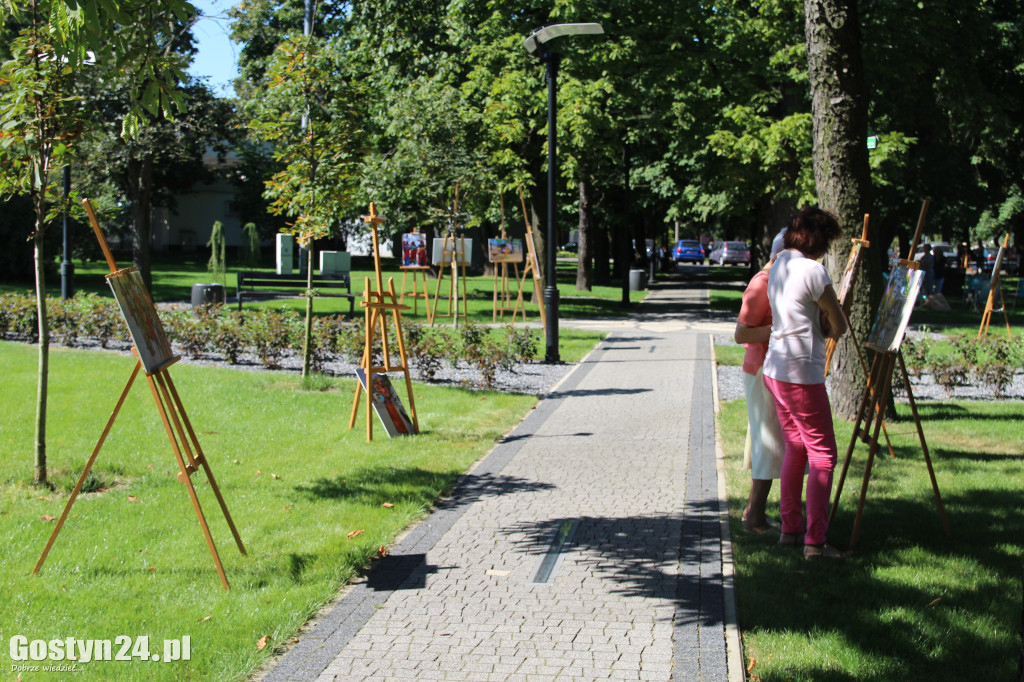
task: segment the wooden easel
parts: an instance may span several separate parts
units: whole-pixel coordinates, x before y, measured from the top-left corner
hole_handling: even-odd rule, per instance
[[[223,513],[241,554],[246,555],[244,546],[194,431],[168,369],[181,356],[176,356],[158,368],[144,373],[179,467],[178,478],[186,487],[224,589],[229,590],[229,584],[191,479],[201,466]],[[120,411],[134,382],[143,366],[138,350],[133,344],[133,353],[137,359],[135,366],[93,451],[76,484],[33,572],[38,573],[54,543]],[[88,199],[84,199],[83,203],[112,275],[123,271],[118,269]]]
[[[857,417],[838,483],[829,519],[831,525],[836,515],[843,487],[854,449],[858,439],[869,445],[869,451],[849,547],[853,548],[858,538],[874,458],[880,447],[878,438],[891,397],[892,374],[898,364],[907,394],[941,518],[948,538],[952,535],[941,497],[909,378],[901,350],[894,351],[869,344],[865,345],[875,351],[865,390],[859,406]],[[928,206],[927,199],[923,205],[910,253],[915,252]],[[916,261],[900,259],[899,265],[916,271],[920,264]]]
[[[378,225],[385,221],[376,212],[375,204],[371,203],[369,215],[363,221],[371,225],[376,290],[371,290],[369,276],[364,279],[364,300],[359,304],[364,308],[365,328],[365,344],[360,366],[365,372],[367,390],[366,411],[366,422],[367,442],[373,441],[373,400],[368,392],[373,385],[373,374],[400,371],[404,374],[411,415],[415,431],[418,432],[418,421],[401,324],[401,311],[409,309],[397,301],[393,280],[389,278],[387,291],[384,290],[379,250]],[[392,364],[387,331],[388,311],[394,324],[400,359],[399,365]],[[383,365],[373,365],[373,349],[375,334],[379,323],[383,357]],[[350,418],[349,429],[354,427],[364,386],[357,380],[355,397]]]
[[[422,266],[416,265],[406,266],[404,265],[399,268],[403,271],[402,285],[399,303],[404,305],[404,301],[407,295],[413,299],[413,306],[414,315],[418,315],[418,300],[421,298],[425,300],[425,306],[428,324],[432,321],[427,280],[427,273],[431,268],[428,266]],[[412,287],[411,291],[407,290],[407,276],[411,273],[412,277]],[[418,289],[418,281],[422,281],[422,294]],[[415,228],[412,233],[419,234],[419,229]]]
[[[541,293],[542,287],[541,273],[532,231],[521,184],[518,187],[526,231],[524,240],[527,247],[527,259],[520,282],[516,306],[523,306],[525,320],[525,308],[523,298],[523,290],[528,274],[532,274],[534,285],[534,290],[537,299],[542,325],[546,330],[546,310]],[[547,248],[552,248],[550,244]]]
[[[977,339],[988,333],[989,326],[993,312],[1003,312],[1008,335],[1012,337],[1012,335],[1000,282],[1002,259],[1009,242],[1010,234],[1007,232],[1001,245],[993,268],[993,272],[985,309],[979,329]],[[1000,307],[998,311],[994,310],[994,301],[997,290],[999,295]]]
[[[526,322],[526,314],[521,295],[517,295],[515,303],[510,305],[511,299],[510,295],[508,269],[509,263],[502,262],[495,265],[493,278],[494,290],[492,322],[497,322],[499,316],[503,319],[505,312],[511,312],[512,318],[510,324],[514,325],[518,311],[522,313],[524,322]],[[500,235],[501,240],[508,239],[505,227],[505,217],[503,195],[499,194],[502,221]],[[512,263],[514,270],[514,281],[521,290],[518,263]]]
[[[862,353],[855,329],[850,323],[848,315],[852,306],[852,292],[859,273],[859,265],[863,249],[870,247],[870,242],[867,238],[870,215],[865,213],[861,238],[851,239],[852,246],[844,273],[844,280],[838,296],[841,310],[847,325],[851,339],[851,343],[855,349],[863,372],[867,377],[869,369]],[[838,343],[837,339],[829,338],[826,343],[826,354],[825,377],[829,375],[832,358]],[[888,435],[887,428],[883,419],[882,430],[891,457],[895,458],[895,452]]]
[[[439,317],[453,317],[454,326],[458,325],[460,301],[459,294],[459,287],[460,281],[462,289],[461,296],[462,317],[464,321],[468,319],[468,303],[466,285],[466,262],[469,258],[469,254],[465,252],[465,236],[456,236],[450,231],[443,239],[442,255],[430,319],[431,325],[438,319],[437,306],[446,267],[450,267],[451,273],[448,302],[448,312]],[[459,240],[459,248],[456,248],[456,240]],[[462,255],[462,262],[460,263],[460,252]]]

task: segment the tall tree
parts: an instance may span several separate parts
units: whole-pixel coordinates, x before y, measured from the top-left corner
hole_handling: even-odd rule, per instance
[[[39,353],[34,454],[34,480],[37,485],[47,485],[46,444],[46,414],[49,368],[49,327],[46,312],[44,234],[49,223],[57,213],[59,193],[55,183],[55,170],[68,162],[89,119],[73,84],[81,69],[94,54],[97,59],[119,64],[127,72],[133,74],[132,104],[125,115],[122,130],[128,136],[137,134],[143,110],[168,112],[180,101],[174,87],[173,75],[180,74],[180,63],[154,51],[151,43],[128,28],[138,23],[151,3],[144,0],[110,0],[71,5],[64,0],[0,0],[4,22],[11,20],[21,28],[11,47],[11,58],[0,66],[0,120],[4,120],[0,142],[0,195],[27,195],[32,199],[35,216],[33,238],[39,337]],[[182,0],[163,0],[160,4],[183,18],[195,11],[189,3]]]
[[[295,234],[300,245],[309,249],[307,278],[308,284],[302,374],[306,377],[310,370],[312,314],[312,274],[314,267],[312,242],[329,234],[338,217],[351,211],[357,164],[361,156],[362,135],[360,110],[365,94],[359,84],[345,79],[342,54],[321,38],[294,34],[277,46],[267,69],[267,85],[263,97],[251,103],[253,115],[251,127],[258,138],[274,146],[273,156],[283,167],[267,181],[266,197],[271,200],[270,212],[292,218],[288,231]]]
[[[867,133],[867,102],[862,65],[857,0],[805,0],[805,35],[811,95],[814,142],[813,151],[814,172],[820,205],[837,216],[847,238],[859,237],[870,194],[870,173],[866,143]],[[848,419],[855,418],[866,380],[850,335],[848,333],[838,347],[832,363],[833,408],[836,413]],[[859,280],[868,286],[855,287],[850,323],[860,340],[866,339],[870,331],[873,311],[881,294],[874,284],[883,280],[870,260],[868,270]],[[836,282],[842,272],[847,249],[843,247],[838,254],[834,249],[825,261]],[[876,244],[876,228],[868,236]]]

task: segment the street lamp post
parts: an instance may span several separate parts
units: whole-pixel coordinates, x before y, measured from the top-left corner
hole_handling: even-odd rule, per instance
[[[549,363],[560,363],[558,332],[559,314],[559,296],[556,277],[556,244],[557,240],[556,219],[557,145],[557,76],[561,55],[549,49],[547,43],[557,37],[586,34],[600,34],[604,31],[599,23],[576,23],[572,24],[557,24],[540,28],[532,33],[523,44],[528,53],[535,54],[538,48],[543,48],[539,58],[546,63],[548,83],[548,165],[547,206],[546,271],[547,281],[543,294],[546,313],[546,346],[545,361]]]

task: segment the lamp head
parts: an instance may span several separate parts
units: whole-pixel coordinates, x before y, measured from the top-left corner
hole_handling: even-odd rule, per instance
[[[597,34],[604,34],[603,27],[598,23],[568,23],[566,24],[557,24],[546,26],[536,30],[524,41],[523,46],[529,54],[534,54],[539,47],[558,37],[570,35]]]

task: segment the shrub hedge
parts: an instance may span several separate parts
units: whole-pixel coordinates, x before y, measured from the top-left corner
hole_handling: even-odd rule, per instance
[[[288,353],[302,353],[303,339],[303,316],[295,311],[262,308],[241,313],[219,305],[201,307],[194,312],[190,307],[161,310],[161,318],[168,336],[179,352],[195,359],[220,359],[230,364],[238,364],[244,353],[251,353],[267,368],[277,368]],[[508,328],[492,330],[480,324],[468,322],[455,329],[431,327],[403,320],[403,338],[409,363],[427,381],[434,380],[446,361],[453,367],[464,365],[478,370],[483,387],[492,387],[498,368],[513,372],[516,364],[533,362],[539,349],[539,335],[535,330]],[[93,294],[82,294],[70,300],[47,299],[51,342],[67,346],[84,345],[90,342],[107,349],[113,341],[129,345],[130,339],[116,303]],[[365,341],[364,320],[349,321],[340,316],[318,316],[313,321],[311,364],[314,371],[323,372],[328,362],[339,361],[358,364],[362,357]],[[33,343],[38,342],[38,319],[34,294],[0,294],[0,338]],[[388,349],[394,362],[398,362],[398,346],[392,326],[389,330]],[[374,348],[375,363],[382,364],[384,344],[376,337]]]

